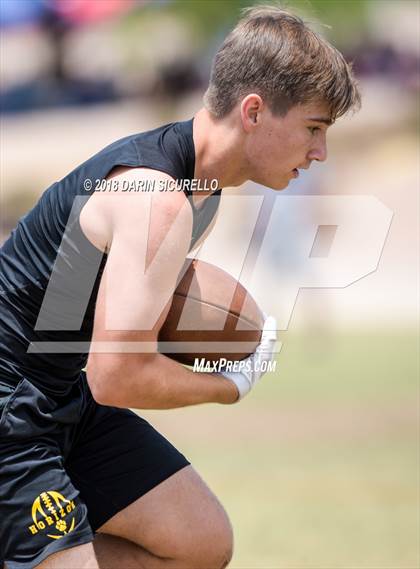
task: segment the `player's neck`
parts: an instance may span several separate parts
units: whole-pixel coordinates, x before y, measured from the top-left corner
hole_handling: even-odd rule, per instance
[[[214,119],[206,109],[202,108],[194,117],[193,128],[193,135],[195,150],[195,178],[201,181],[203,185],[206,180],[208,186],[212,180],[217,179],[219,188],[237,186],[245,182],[247,178],[240,158],[240,148],[236,142],[237,135],[234,126],[229,119]]]

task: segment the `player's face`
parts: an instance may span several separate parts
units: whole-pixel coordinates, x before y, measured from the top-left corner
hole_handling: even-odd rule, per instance
[[[327,156],[326,131],[331,122],[327,105],[323,103],[309,103],[292,107],[285,116],[273,115],[268,107],[264,108],[257,119],[258,127],[252,129],[249,133],[247,144],[247,157],[251,172],[250,179],[256,182],[277,190],[285,189],[291,181],[299,176],[299,169],[308,169],[314,160],[325,161]]]

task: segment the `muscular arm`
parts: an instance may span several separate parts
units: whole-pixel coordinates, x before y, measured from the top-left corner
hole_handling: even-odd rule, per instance
[[[135,194],[119,193],[101,196],[102,203],[97,206],[108,232],[108,259],[98,292],[91,351],[88,361],[87,376],[93,395],[98,402],[114,406],[153,409],[167,409],[208,402],[232,403],[239,397],[236,388],[229,380],[210,374],[192,372],[176,362],[157,352],[157,336],[168,312],[177,278],[188,252],[192,228],[192,213],[190,205],[182,193],[139,192]],[[165,175],[152,171],[134,170],[120,174],[121,179],[131,176],[148,178]],[[147,341],[151,351],[142,354],[142,341]],[[110,349],[96,350],[104,342],[112,344]],[[132,350],[134,345],[134,353],[127,353],[127,346]],[[141,330],[150,330],[147,334]]]

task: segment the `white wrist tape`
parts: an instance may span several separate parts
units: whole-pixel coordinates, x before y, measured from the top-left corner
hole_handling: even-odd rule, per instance
[[[267,369],[267,364],[274,359],[277,336],[276,329],[276,321],[274,317],[268,316],[265,321],[260,343],[257,347],[254,353],[244,360],[239,363],[242,371],[220,371],[221,375],[230,380],[236,385],[239,393],[239,399],[241,399],[248,393],[264,374]]]

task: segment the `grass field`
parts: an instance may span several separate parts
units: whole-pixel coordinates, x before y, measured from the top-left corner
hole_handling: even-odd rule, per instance
[[[415,330],[387,332],[317,333],[311,331],[304,335],[289,333],[283,337],[284,343],[276,374],[265,377],[254,393],[239,405],[230,407],[210,405],[195,408],[143,414],[186,454],[226,507],[235,529],[236,548],[231,567],[238,569],[268,568],[273,569],[417,569],[420,565],[419,510],[419,354]]]

